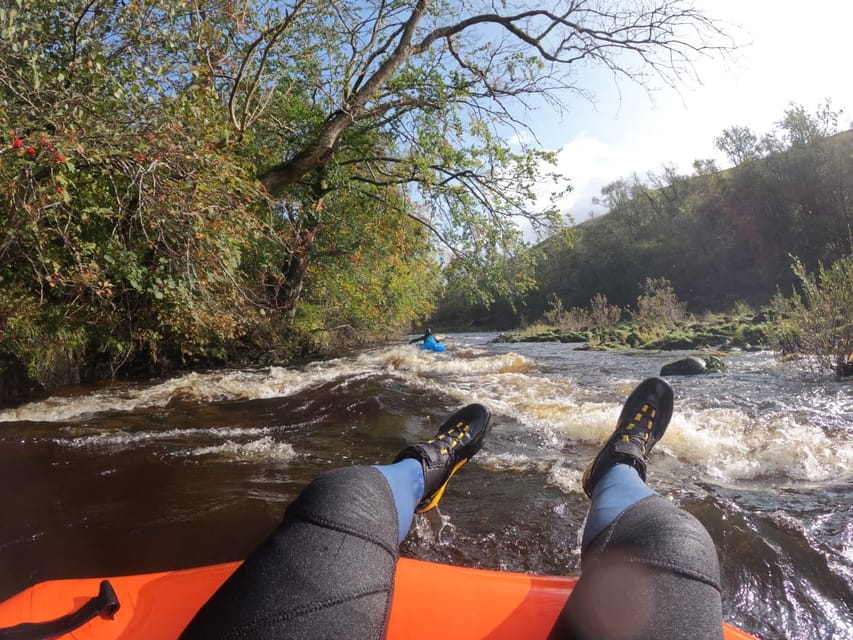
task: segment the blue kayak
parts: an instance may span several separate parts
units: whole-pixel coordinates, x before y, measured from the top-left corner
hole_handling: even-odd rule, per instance
[[[420,349],[425,350],[437,352],[442,352],[446,350],[445,345],[438,343],[433,336],[428,336],[419,346]]]

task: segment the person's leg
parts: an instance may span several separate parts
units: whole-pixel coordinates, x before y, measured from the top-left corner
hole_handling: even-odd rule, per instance
[[[652,495],[630,506],[592,542],[582,555],[582,574],[563,611],[551,638],[563,640],[633,640],[644,639],[667,640],[720,640],[722,636],[722,612],[719,565],[714,544],[706,530],[699,521],[664,498]]]
[[[263,544],[250,556],[199,611],[181,636],[183,640],[246,638],[269,640],[284,638],[314,639],[344,637],[383,638],[389,612],[398,550],[398,522],[393,496],[382,474],[372,467],[354,467],[334,470],[317,477],[288,507],[283,522]]]
[[[652,638],[663,640],[716,640],[722,637],[722,623],[719,566],[713,542],[704,527],[692,516],[656,494],[645,486],[647,456],[663,435],[671,417],[673,400],[672,390],[662,379],[652,377],[637,387],[626,402],[613,435],[584,473],[583,489],[593,500],[582,543],[582,575],[549,636],[553,640],[629,640]]]
[[[581,549],[585,551],[593,540],[611,524],[623,512],[629,507],[642,499],[656,494],[643,481],[634,467],[623,464],[614,464],[601,478],[596,484],[592,494],[592,501],[583,534]]]
[[[387,482],[394,498],[398,521],[398,542],[402,542],[408,533],[414,516],[416,506],[423,496],[424,492],[424,475],[421,463],[413,458],[406,458],[393,464],[374,467],[383,475]]]
[[[283,522],[197,613],[180,638],[184,640],[239,638],[266,640],[295,637],[304,640],[345,637],[383,639],[390,609],[399,540],[410,525],[414,509],[425,511],[436,506],[451,476],[479,450],[489,430],[489,411],[480,405],[469,405],[450,417],[433,440],[406,447],[388,467],[356,467],[326,472],[311,483],[286,510]],[[408,512],[398,515],[398,508]]]

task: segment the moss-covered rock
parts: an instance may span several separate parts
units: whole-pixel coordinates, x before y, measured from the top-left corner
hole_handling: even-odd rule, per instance
[[[707,373],[721,373],[726,371],[727,367],[722,359],[714,355],[705,355],[701,357],[705,361]]]
[[[577,348],[578,351],[587,351],[604,352],[624,349],[623,345],[612,343],[589,343],[589,342]]]
[[[762,324],[742,324],[737,327],[733,341],[734,345],[744,348],[757,345],[768,345],[770,341],[767,334],[766,325]]]
[[[582,332],[578,331],[576,332],[565,332],[561,334],[560,338],[560,342],[567,343],[580,343],[589,341],[590,337],[589,332]]]
[[[659,339],[648,342],[642,346],[643,349],[656,350],[688,350],[698,348],[697,340],[695,335],[683,333],[673,333]]]
[[[562,331],[556,328],[541,330],[509,332],[501,333],[492,340],[497,343],[544,342],[581,343],[593,339],[589,331]]]
[[[538,325],[525,330],[501,334],[495,338],[494,342],[539,342],[588,343],[587,350],[607,350],[632,348],[652,350],[725,350],[734,348],[753,349],[758,344],[762,348],[769,343],[765,324],[754,323],[752,317],[717,316],[702,322],[692,319],[672,328],[640,326],[636,323],[623,323],[610,327],[591,327],[578,331],[566,331],[544,325]]]
[[[643,337],[637,332],[632,330],[626,337],[625,342],[629,347],[634,348],[640,347],[645,341]]]

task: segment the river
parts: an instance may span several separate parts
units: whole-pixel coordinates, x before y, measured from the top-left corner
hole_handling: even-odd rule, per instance
[[[465,403],[481,401],[493,411],[493,432],[480,454],[453,479],[436,515],[418,516],[402,555],[469,566],[548,574],[578,574],[578,544],[588,503],[580,488],[581,472],[613,429],[623,401],[635,384],[684,354],[633,351],[602,353],[581,351],[564,344],[493,344],[493,334],[450,334],[447,353],[426,353],[402,342],[300,367],[191,373],[155,381],[68,388],[48,399],[0,412],[0,480],[4,505],[0,539],[0,600],[40,580],[182,568],[242,558],[274,528],[288,502],[318,473],[339,466],[388,462],[405,444],[432,435],[445,416]],[[710,531],[722,560],[725,619],[765,639],[852,639],[853,631],[853,385],[781,364],[768,352],[727,355],[728,373],[670,379],[677,399],[673,421],[649,464],[649,485],[698,517]]]

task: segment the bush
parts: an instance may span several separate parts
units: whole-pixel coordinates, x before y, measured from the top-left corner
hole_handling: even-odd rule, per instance
[[[563,306],[562,300],[555,295],[551,298],[549,310],[545,312],[544,317],[545,322],[563,331],[578,331],[587,328],[593,324],[590,314],[586,309],[576,307],[566,310]]]
[[[590,322],[593,327],[602,328],[611,328],[618,324],[621,318],[622,312],[621,308],[617,306],[609,304],[607,298],[604,294],[598,293],[590,300]]]
[[[732,311],[732,315],[737,318],[752,317],[755,315],[755,311],[749,303],[739,298],[734,304]]]
[[[644,327],[649,329],[659,327],[671,329],[686,318],[686,303],[680,301],[675,293],[671,283],[667,278],[660,278],[647,278],[643,284],[643,292],[637,300],[637,308],[634,314],[634,320]]]
[[[792,270],[799,280],[801,293],[795,291],[790,298],[784,297],[780,291],[772,301],[774,321],[771,338],[773,346],[784,355],[811,358],[821,367],[833,368],[840,372],[853,355],[853,255],[848,255],[836,261],[827,269],[820,263],[817,274],[808,273],[799,258],[793,258]]]

